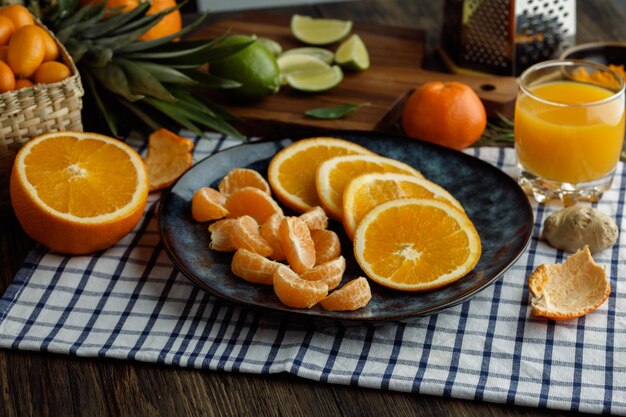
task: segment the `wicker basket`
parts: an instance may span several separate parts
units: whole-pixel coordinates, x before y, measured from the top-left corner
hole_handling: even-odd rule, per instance
[[[10,206],[9,187],[9,180],[12,167],[15,156],[19,149],[32,138],[44,133],[63,130],[82,131],[82,123],[81,116],[83,89],[79,73],[68,52],[53,34],[40,24],[40,26],[50,34],[59,46],[60,58],[72,71],[72,76],[60,82],[48,84],[37,84],[32,87],[7,92],[0,95],[0,211],[4,211]]]

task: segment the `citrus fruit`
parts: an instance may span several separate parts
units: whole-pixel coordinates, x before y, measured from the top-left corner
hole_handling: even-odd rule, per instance
[[[415,89],[408,99],[403,109],[402,124],[404,131],[408,136],[431,142],[454,149],[461,150],[475,143],[481,136],[485,129],[487,121],[485,108],[480,99],[470,87],[462,83],[456,82],[430,82]]]
[[[11,37],[15,31],[15,25],[12,20],[5,16],[0,15],[0,45],[7,45]]]
[[[328,287],[326,283],[319,281],[307,281],[302,279],[292,270],[288,266],[280,265],[273,274],[273,280],[274,292],[282,303],[290,307],[297,308],[310,308],[326,297],[328,293]]]
[[[280,56],[283,51],[282,52],[282,47],[279,42],[276,41],[272,39],[263,37],[258,37],[257,40],[259,42],[264,46],[276,57]]]
[[[473,269],[481,256],[481,244],[479,236],[471,221],[466,214],[446,203],[431,199],[399,199],[389,201],[378,206],[365,215],[356,231],[354,241],[354,251],[356,260],[369,278],[384,286],[405,291],[418,291],[435,289],[460,279]]]
[[[260,234],[268,243],[272,249],[272,253],[268,256],[271,258],[278,261],[285,260],[286,258],[281,246],[279,238],[279,231],[280,225],[284,217],[281,213],[275,213],[268,218],[260,227]]]
[[[273,285],[273,275],[276,270],[282,264],[268,259],[258,254],[245,249],[238,249],[233,256],[231,263],[231,270],[233,274],[249,282],[267,285]]]
[[[33,83],[28,79],[23,78],[15,81],[15,89],[18,90],[18,89],[32,87],[33,85]]]
[[[299,71],[290,73],[286,75],[286,81],[289,86],[299,91],[308,92],[323,92],[335,87],[343,80],[343,73],[340,67],[336,65],[328,68],[312,71]]]
[[[351,180],[346,187],[343,194],[343,224],[348,235],[352,237],[362,217],[374,207],[390,200],[402,198],[432,198],[446,202],[463,211],[463,207],[453,196],[440,186],[428,180],[411,175],[392,173],[373,173],[359,176]]]
[[[322,230],[328,228],[328,218],[322,207],[316,206],[306,211],[306,212],[299,216],[300,219],[304,221],[310,231],[317,230]]]
[[[609,296],[611,292],[611,286],[603,268],[594,261],[587,245],[570,256],[561,264],[544,264],[539,266],[530,276],[528,280],[528,286],[532,295],[531,306],[533,315],[556,320],[565,320],[582,316],[598,308]]]
[[[182,18],[179,8],[167,14],[154,26],[138,38],[141,41],[146,41],[161,38],[179,32],[182,28]],[[155,14],[159,12],[176,6],[177,4],[175,0],[151,0],[151,6],[146,13],[146,15]]]
[[[12,21],[16,30],[24,26],[31,25],[35,24],[33,17],[26,7],[19,4],[11,4],[0,8],[0,15],[8,18]]]
[[[363,277],[359,277],[346,283],[343,287],[334,291],[322,300],[321,299],[320,304],[325,310],[338,311],[354,311],[367,305],[371,299],[371,290],[367,279]]]
[[[232,241],[231,232],[236,220],[237,219],[223,219],[214,222],[207,228],[211,235],[210,238],[209,248],[216,251],[227,252],[235,251],[236,249]]]
[[[259,189],[268,194],[271,194],[270,186],[264,178],[255,170],[244,168],[235,168],[223,177],[218,186],[219,191],[224,195],[228,196],[236,190],[246,187],[254,187]]]
[[[13,72],[9,66],[4,62],[0,60],[0,93],[2,93],[15,89],[16,85],[16,81]]]
[[[42,63],[37,69],[33,75],[33,79],[35,83],[52,83],[59,82],[71,76],[71,71],[68,66],[60,62],[54,61],[48,61]]]
[[[4,45],[0,46],[0,60],[6,63],[7,59],[8,45]]]
[[[243,49],[225,58],[213,61],[210,65],[210,72],[216,76],[240,82],[242,86],[228,90],[229,94],[234,93],[241,98],[252,100],[257,100],[277,92],[280,87],[280,72],[274,55],[261,43],[248,36],[238,35],[229,37],[222,42],[219,46],[230,46],[247,42],[253,42]]]
[[[310,233],[314,244],[316,256],[316,265],[318,265],[335,259],[341,255],[341,246],[339,238],[336,233],[330,230],[312,230]]]
[[[285,57],[291,55],[307,55],[318,59],[330,65],[334,62],[334,53],[328,49],[317,47],[302,47],[290,49],[282,53],[280,57]]]
[[[324,72],[330,70],[330,65],[319,59],[310,55],[300,54],[292,54],[279,57],[277,61],[281,76],[281,84],[287,84],[287,75],[303,72],[313,73],[318,72]]]
[[[369,54],[365,45],[359,35],[354,34],[339,46],[335,54],[335,62],[344,68],[355,71],[362,71],[368,69],[370,65],[370,61]]]
[[[342,255],[334,259],[316,266],[300,275],[301,279],[309,281],[320,281],[326,283],[328,286],[329,291],[335,289],[340,283],[346,268],[346,260]]]
[[[302,273],[314,267],[316,259],[315,248],[310,232],[305,223],[297,217],[286,217],[281,222],[279,229],[279,240],[284,254],[291,268],[298,274]]]
[[[396,160],[376,155],[348,155],[332,158],[322,163],[317,170],[315,182],[317,192],[322,206],[330,216],[341,221],[343,214],[343,193],[350,180],[360,175],[367,173],[401,173],[423,178],[420,172],[407,164]]]
[[[282,210],[274,200],[268,194],[257,188],[253,187],[245,187],[240,189],[235,190],[227,199],[225,206],[229,213],[229,217],[234,218],[246,215],[252,216],[259,224],[263,224],[270,216],[276,213],[283,214]]]
[[[28,25],[17,29],[15,33],[11,38],[7,52],[7,62],[17,77],[27,78],[33,75],[44,59],[46,51],[44,38],[41,34],[41,29],[33,25]]]
[[[148,151],[144,161],[146,165],[149,181],[149,187],[150,191],[160,190],[168,187],[174,183],[193,163],[193,159],[191,152],[194,147],[193,141],[182,137],[166,129],[158,129],[149,135]]]
[[[226,197],[216,190],[209,187],[202,187],[193,194],[192,201],[192,218],[196,221],[203,222],[220,219],[226,216],[228,212],[224,206],[226,201]]]
[[[71,254],[84,254],[94,252],[110,246],[130,232],[140,219],[146,204],[148,191],[146,170],[139,155],[131,148],[118,140],[94,133],[72,132],[56,132],[41,135],[26,143],[17,154],[12,171],[10,188],[12,205],[20,224],[32,238],[57,252]]]
[[[290,25],[291,31],[295,38],[304,43],[311,45],[324,45],[339,41],[347,35],[352,30],[352,22],[343,20],[319,18],[312,18],[308,16],[302,16],[297,14],[292,16]]]
[[[374,153],[359,145],[340,139],[324,137],[318,137],[297,141],[283,149],[272,158],[268,170],[268,176],[269,182],[274,192],[280,201],[297,212],[302,213],[320,204],[315,188],[315,173],[320,164],[332,157],[351,154],[368,154],[373,155]]]
[[[44,55],[44,62],[53,61],[57,59],[59,55],[59,49],[56,43],[52,37],[47,31],[40,27],[36,26],[44,41],[45,54]],[[67,71],[70,72],[68,67]]]
[[[248,215],[244,215],[236,219],[233,225],[230,233],[232,242],[235,248],[240,249],[245,249],[265,257],[269,256],[272,252],[272,248],[260,234],[259,230],[259,226],[255,219]]]

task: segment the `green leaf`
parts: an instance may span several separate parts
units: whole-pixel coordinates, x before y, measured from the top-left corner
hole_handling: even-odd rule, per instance
[[[118,102],[128,109],[143,122],[149,127],[153,130],[157,130],[163,127],[161,124],[156,121],[146,113],[133,103],[130,102],[120,97]]]
[[[143,100],[145,102],[149,104],[155,108],[180,124],[184,127],[190,130],[196,134],[204,137],[206,136],[203,131],[196,126],[187,116],[186,112],[177,107],[173,104],[160,101],[160,100],[148,97]]]
[[[145,32],[158,23],[169,13],[178,9],[184,4],[182,3],[174,7],[169,8],[165,9],[153,14],[147,15],[119,29],[114,33],[128,33],[137,29],[145,28]]]
[[[161,45],[170,43],[171,40],[182,37],[197,28],[205,20],[209,13],[202,14],[202,15],[192,23],[186,26],[179,32],[159,38],[147,41],[132,43],[125,46],[117,50],[118,53],[126,53],[142,51],[156,47]]]
[[[94,80],[92,76],[87,72],[81,74],[86,81],[86,85],[93,96],[97,106],[102,114],[108,127],[113,135],[114,137],[119,137],[117,128],[117,124],[114,115],[109,112],[100,96]]]
[[[111,17],[93,25],[92,27],[82,32],[82,37],[88,39],[99,38],[122,27],[128,22],[141,14],[145,14],[150,7],[150,3],[146,2],[127,12],[118,13]]]
[[[104,1],[97,5],[88,4],[83,7],[78,9],[73,15],[71,15],[66,19],[62,20],[57,28],[56,27],[57,31],[73,26],[91,17],[100,13],[104,10],[105,5]]]
[[[199,83],[199,87],[205,88],[209,89],[214,88],[226,89],[231,88],[236,88],[241,86],[241,83],[237,81],[222,78],[206,72],[195,70],[191,71],[187,71],[183,70],[183,72],[192,78]]]
[[[76,64],[80,62],[83,57],[89,50],[88,44],[84,42],[79,42],[75,39],[71,39],[65,42],[65,46],[68,52]]]
[[[119,48],[136,41],[142,35],[157,24],[161,19],[152,19],[151,23],[142,26],[135,30],[114,36],[106,37],[98,40],[98,44],[104,46],[111,47],[115,52]],[[151,15],[150,18],[157,15]]]
[[[108,65],[111,61],[114,54],[112,49],[98,46],[94,46],[87,51],[83,58],[85,63],[93,67],[103,68]]]
[[[236,116],[220,106],[216,104],[207,98],[200,95],[196,95],[196,98],[203,102],[204,105],[213,111],[214,114],[219,117],[226,121],[240,121],[241,119]]]
[[[125,74],[121,67],[115,64],[110,64],[105,68],[90,67],[89,69],[97,80],[102,84],[104,88],[111,92],[121,96],[132,102],[145,98],[143,97],[145,96],[133,94],[131,90]]]
[[[335,107],[324,107],[316,108],[305,111],[305,115],[312,118],[330,120],[338,119],[347,116],[361,107],[370,105],[370,103],[362,103],[360,104],[348,104],[342,105]]]
[[[144,59],[159,60],[159,63],[166,65],[180,66],[181,65],[192,65],[199,66],[216,59],[220,59],[233,54],[245,48],[255,41],[251,41],[234,45],[219,47],[215,47],[212,42],[206,42],[202,45],[184,50],[185,45],[181,45],[180,48],[169,51],[159,52],[154,52],[150,51],[127,54],[125,57],[136,59]]]
[[[168,66],[160,65],[155,63],[144,61],[134,61],[134,63],[143,69],[149,72],[161,82],[183,85],[187,86],[198,85],[198,82],[184,73]]]
[[[117,59],[113,62],[122,67],[127,77],[131,91],[135,94],[141,94],[157,98],[169,102],[177,101],[162,84],[152,74],[131,61],[122,59]]]

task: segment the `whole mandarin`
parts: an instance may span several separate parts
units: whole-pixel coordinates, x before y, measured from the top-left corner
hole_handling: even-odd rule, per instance
[[[15,87],[15,77],[11,69],[7,64],[0,60],[0,94],[14,89]]]
[[[16,30],[24,26],[31,25],[35,24],[34,18],[27,8],[19,4],[13,4],[0,8],[0,16],[4,16],[10,19],[14,24]]]
[[[0,15],[0,45],[6,45],[15,31],[15,26],[12,20],[5,16]]]
[[[41,29],[33,25],[28,25],[18,29],[10,40],[7,55],[7,62],[16,76],[24,78],[31,77],[44,60],[45,54],[45,42],[41,33]]]
[[[52,83],[59,82],[67,78],[71,75],[71,71],[68,66],[62,63],[55,61],[49,61],[41,64],[37,69],[34,74],[33,78],[35,83]]]

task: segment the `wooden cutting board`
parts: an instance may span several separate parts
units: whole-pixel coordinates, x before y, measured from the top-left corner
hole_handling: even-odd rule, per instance
[[[342,83],[330,91],[315,94],[298,92],[284,85],[277,94],[251,104],[234,104],[226,99],[223,92],[211,97],[246,122],[239,127],[243,132],[263,136],[279,135],[283,133],[323,129],[388,130],[399,120],[404,101],[408,95],[415,87],[430,81],[460,81],[469,85],[478,93],[490,114],[496,110],[507,115],[511,115],[517,91],[517,85],[513,77],[486,77],[446,74],[420,69],[425,52],[424,45],[425,35],[423,31],[406,28],[396,28],[355,22],[352,33],[358,33],[369,50],[371,65],[367,71],[354,73],[346,72]],[[280,43],[284,50],[304,46],[292,36],[289,26],[291,16],[258,12],[210,24],[195,32],[191,39],[214,38],[228,31],[232,34],[244,34],[270,38]],[[330,107],[350,103],[365,103],[371,104],[340,120],[317,120],[304,116],[306,110],[318,107]],[[339,44],[334,44],[326,47],[334,51]]]

